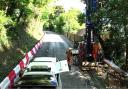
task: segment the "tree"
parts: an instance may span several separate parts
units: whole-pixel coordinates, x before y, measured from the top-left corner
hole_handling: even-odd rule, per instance
[[[84,22],[85,24],[85,14],[83,13],[79,13],[78,17],[78,21],[81,26]]]
[[[99,0],[97,10],[96,12],[92,14],[92,21],[94,24],[94,32],[98,35],[99,39],[100,40],[103,47],[105,53],[106,52],[110,54],[105,54],[106,56],[110,56],[113,52],[113,57],[115,57],[115,63],[119,64],[117,65],[123,65],[125,62],[127,65],[128,55],[128,41],[125,39],[128,39],[128,31],[127,26],[128,20],[128,16],[127,12],[128,14],[127,8],[128,10],[128,3],[124,0]],[[107,32],[109,36],[109,40],[106,40],[101,39],[100,34],[104,32],[105,33]],[[126,48],[126,61],[123,60],[124,56],[123,54],[125,51]],[[110,53],[107,46],[110,45],[112,46],[111,51]],[[109,41],[109,44],[107,44],[108,42]],[[121,63],[122,60],[122,64]]]
[[[65,23],[64,28],[63,28],[65,32],[68,32],[75,33],[82,27],[83,28],[85,27],[81,26],[80,25],[79,21],[80,21],[78,17],[78,16],[81,12],[79,10],[75,9],[71,8],[73,9],[71,9],[67,12],[63,14],[63,19],[64,17]]]

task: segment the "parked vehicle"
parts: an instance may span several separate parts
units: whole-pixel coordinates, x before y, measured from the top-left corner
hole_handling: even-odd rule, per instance
[[[25,70],[21,78],[22,79],[20,79],[15,83],[14,88],[19,89],[25,89],[23,88],[28,89],[58,89],[58,88],[60,84],[60,77],[59,73],[57,74],[54,73],[56,67],[54,66],[56,66],[56,62],[59,61],[54,57],[38,57],[34,59],[33,60],[33,61],[29,63],[29,64]]]
[[[35,62],[55,62],[60,61],[55,57],[37,57],[32,60]]]
[[[19,80],[14,86],[14,89],[57,89],[58,83],[57,84],[57,80],[55,76],[55,75],[49,72],[26,72],[22,75],[24,76],[20,79]]]

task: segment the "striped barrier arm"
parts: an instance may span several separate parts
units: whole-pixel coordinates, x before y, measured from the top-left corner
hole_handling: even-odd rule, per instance
[[[43,35],[41,39],[28,53],[27,52],[25,56],[19,63],[8,75],[0,84],[0,89],[12,89],[12,88],[14,84],[19,78],[19,72],[25,68],[29,63],[31,59],[32,59],[39,49],[39,47],[40,49],[43,41]]]

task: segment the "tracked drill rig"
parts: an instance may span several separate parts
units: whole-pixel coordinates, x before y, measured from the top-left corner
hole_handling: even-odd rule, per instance
[[[95,37],[93,33],[94,33],[94,27],[93,23],[91,19],[92,14],[96,11],[97,5],[97,0],[84,0],[84,2],[86,5],[85,9],[86,21],[85,19],[86,27],[85,31],[86,29],[85,33],[86,31],[84,42],[85,40],[86,46],[85,44],[86,48],[85,46],[86,50],[86,59],[91,62],[92,61],[95,59],[93,53],[93,45],[95,42],[94,37]]]

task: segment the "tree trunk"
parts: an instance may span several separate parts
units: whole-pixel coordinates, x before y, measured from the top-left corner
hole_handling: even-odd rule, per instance
[[[128,68],[128,43],[127,38],[128,40],[128,34],[127,36],[128,32],[127,30],[128,30],[124,22],[125,27],[124,25],[125,36],[125,40],[126,48],[126,52],[125,65],[125,70],[127,70]]]
[[[20,12],[20,14],[17,19],[17,24],[19,22],[21,17],[22,17],[23,13],[23,9],[21,9]]]
[[[6,14],[8,17],[8,15],[12,16],[14,12],[15,6],[16,6],[15,2],[11,1],[10,3],[9,1],[7,8],[8,6]]]
[[[103,52],[103,57],[109,59],[107,60],[112,60],[111,55],[111,46],[107,44],[105,46],[105,43],[103,39],[102,39],[100,35],[97,31],[97,28],[96,30],[95,28],[94,33],[98,39],[101,45]]]
[[[125,69],[128,70],[128,41],[126,44],[126,56],[125,65],[126,65]]]
[[[94,33],[98,39],[100,43],[103,50],[104,52],[106,50],[105,47],[103,39],[99,36],[101,35],[96,31],[97,29],[96,30],[95,28]]]

